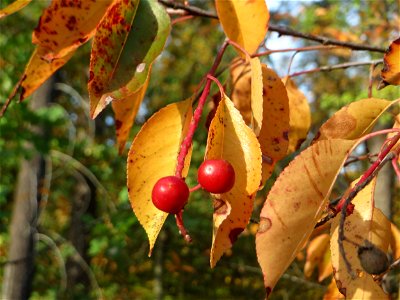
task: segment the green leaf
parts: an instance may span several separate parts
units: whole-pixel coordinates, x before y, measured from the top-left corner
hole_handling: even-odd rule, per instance
[[[90,78],[88,86],[91,104],[90,114],[94,119],[112,100],[125,98],[135,92],[144,84],[149,72],[152,63],[162,50],[170,31],[170,19],[164,8],[155,0],[140,1],[131,27],[121,26],[121,22],[129,23],[129,17],[131,17],[136,6],[123,7],[119,0],[113,6],[121,5],[110,9],[100,24],[95,36],[91,55],[90,70]],[[116,16],[122,17],[123,21],[127,15],[126,21],[114,22]],[[125,41],[123,38],[128,34]]]

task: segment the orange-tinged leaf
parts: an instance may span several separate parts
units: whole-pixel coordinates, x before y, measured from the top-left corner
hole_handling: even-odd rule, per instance
[[[288,77],[282,78],[282,80],[287,90],[289,101],[290,123],[289,121],[290,128],[288,136],[289,140],[288,153],[292,153],[299,148],[301,144],[306,138],[311,125],[311,116],[310,107],[307,100],[305,96],[297,87],[294,82]]]
[[[236,1],[216,0],[215,3],[218,16],[222,27],[227,37],[242,46],[248,53],[252,54],[256,51],[266,35],[268,29],[269,13],[265,0],[246,0]],[[242,57],[246,57],[243,53],[239,51],[239,53]]]
[[[21,101],[29,96],[38,88],[54,73],[60,68],[73,56],[74,52],[72,52],[65,56],[61,58],[55,59],[50,62],[44,61],[41,57],[47,51],[41,47],[36,47],[25,69],[21,79],[16,88],[15,87],[15,92],[19,89],[21,90],[20,99]],[[14,94],[9,97],[14,97]]]
[[[261,128],[263,117],[263,82],[262,69],[261,64],[259,58],[255,57],[250,60],[251,70],[251,109],[253,117],[253,130],[257,136],[259,135]]]
[[[93,36],[98,23],[113,0],[90,1],[86,0],[53,0],[49,6],[44,11],[40,18],[39,23],[32,36],[32,42],[47,50],[43,58],[50,61],[54,59],[63,57],[84,43]]]
[[[244,120],[247,125],[251,125],[252,121],[251,100],[251,66],[242,59],[236,58],[231,62],[230,69],[230,73],[232,85],[232,92],[231,97],[233,102],[235,106],[240,112]]]
[[[190,98],[189,100],[171,104],[163,108],[152,116],[144,125],[133,141],[128,155],[127,166],[127,183],[130,202],[136,216],[146,232],[149,239],[150,248],[149,254],[150,256],[156,240],[161,229],[168,214],[157,209],[153,204],[151,198],[152,189],[157,180],[165,176],[169,176],[174,175],[181,143],[187,132],[192,114],[192,102]],[[186,158],[183,176],[186,176],[188,169],[190,160],[191,152],[189,152]]]
[[[370,132],[376,121],[384,111],[386,111],[390,106],[399,101],[390,101],[382,99],[372,98],[367,98],[352,103],[344,107],[338,111],[327,121],[322,125],[315,140],[333,139],[337,138],[346,139],[357,139]]]
[[[273,70],[262,64],[263,88],[263,120],[261,129],[258,138],[261,146],[261,150],[264,157],[262,168],[262,185],[264,185],[266,181],[270,176],[276,163],[281,159],[286,156],[289,143],[288,139],[289,127],[289,99],[284,85],[282,81],[279,77]]]
[[[139,1],[130,1],[126,5],[126,1],[118,0],[110,7],[97,29],[92,48],[90,64],[90,77],[88,85],[90,100],[90,114],[93,119],[113,100],[121,99],[137,91],[145,82],[148,76],[152,63],[162,51],[170,31],[170,19],[164,7],[155,0]]]
[[[378,89],[381,89],[388,85],[400,85],[400,37],[391,43],[389,47],[384,56],[384,66],[381,72],[381,76],[382,80],[379,84]]]
[[[353,270],[356,274],[354,280],[346,269],[343,257],[339,254],[338,233],[340,218],[340,214],[333,219],[331,229],[331,256],[335,279],[340,292],[348,299],[389,299],[378,284],[373,280],[372,276],[364,271],[357,256],[358,247],[349,242],[343,242],[345,251]],[[374,178],[371,183],[358,193],[352,202],[355,206],[354,211],[350,216],[346,217],[344,228],[344,234],[350,241],[363,245],[365,239],[371,242],[386,253],[388,249],[390,238],[390,223],[379,210],[373,207],[373,198],[376,181]]]
[[[329,194],[340,170],[349,152],[354,145],[355,141],[336,139],[320,141],[301,152],[283,171],[275,182],[267,198],[260,215],[260,224],[256,239],[256,247],[258,260],[264,275],[264,282],[268,295],[271,291],[280,277],[293,260],[303,245],[304,241],[308,239],[327,204]]]
[[[331,260],[331,257],[329,245],[328,246],[327,251],[325,252],[323,257],[321,261],[318,264],[318,281],[321,282],[325,279],[332,275],[333,271]]]
[[[135,120],[135,118],[141,104],[146,92],[150,78],[150,74],[145,83],[138,91],[127,97],[121,100],[117,100],[112,102],[112,107],[115,115],[116,133],[118,147],[120,155],[123,151],[129,135],[129,132]]]
[[[304,275],[307,277],[311,277],[312,274],[314,270],[319,264],[323,259],[326,252],[329,247],[329,244],[330,238],[329,234],[321,234],[310,241],[309,245],[308,245],[306,253],[307,253],[306,261],[304,267]]]
[[[7,16],[16,12],[23,8],[31,2],[33,0],[16,0],[10,4],[2,9],[0,11],[0,18]]]
[[[231,101],[226,95],[222,95],[222,99],[219,104],[215,116],[210,124],[206,152],[206,159],[224,159],[231,163],[235,171],[235,183],[232,189],[226,193],[213,195],[214,199],[214,219],[213,240],[210,259],[211,267],[214,267],[217,262],[224,253],[230,249],[237,238],[247,225],[251,216],[253,209],[253,201],[261,179],[261,153],[259,144],[254,133],[244,122],[242,117]]]
[[[336,282],[333,277],[324,295],[323,300],[332,300],[345,299],[345,298],[339,291],[336,285]]]
[[[391,224],[391,236],[390,247],[392,251],[393,255],[393,256],[395,260],[400,258],[400,231],[397,227],[397,226],[392,223]]]

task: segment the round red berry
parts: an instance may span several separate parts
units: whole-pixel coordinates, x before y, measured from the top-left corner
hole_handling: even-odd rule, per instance
[[[198,181],[202,188],[209,192],[217,194],[225,193],[232,189],[234,185],[235,181],[235,173],[233,168],[231,164],[225,160],[220,159],[218,160],[212,160],[210,159],[203,162],[199,168],[198,173]]]
[[[160,210],[169,213],[176,214],[181,211],[186,204],[188,200],[189,194],[189,189],[187,185],[184,180],[175,176],[168,176],[160,179],[157,182],[154,186],[152,192],[152,201],[155,206]]]

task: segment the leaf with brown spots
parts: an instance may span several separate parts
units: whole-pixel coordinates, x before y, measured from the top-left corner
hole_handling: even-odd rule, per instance
[[[289,100],[290,128],[288,136],[289,140],[289,144],[287,154],[291,153],[295,151],[299,148],[301,144],[306,138],[311,125],[311,116],[310,107],[306,98],[304,94],[299,90],[295,84],[289,77],[282,78],[282,80],[286,87]]]
[[[54,73],[60,68],[73,56],[74,52],[72,52],[65,56],[61,58],[55,59],[50,62],[44,61],[41,57],[47,51],[41,47],[36,47],[25,69],[20,81],[14,89],[13,94],[8,98],[13,98],[18,91],[20,91],[20,102],[29,96],[38,88]]]
[[[327,204],[330,191],[343,164],[356,141],[336,139],[320,141],[304,150],[287,166],[277,179],[268,195],[260,216],[260,223],[258,232],[256,236],[256,247],[258,260],[264,275],[265,286],[270,293],[278,280],[296,256],[298,252],[309,237]]]
[[[281,159],[286,156],[289,143],[288,137],[289,131],[289,98],[285,86],[282,81],[276,73],[265,65],[262,65],[263,87],[263,117],[262,126],[258,138],[263,156],[262,175],[262,186],[263,186],[272,173],[275,164]]]
[[[23,8],[31,2],[33,0],[15,0],[15,1],[7,6],[0,10],[0,19],[16,12]]]
[[[170,19],[164,8],[155,0],[140,1],[137,7],[132,0],[128,6],[118,6],[126,2],[114,2],[98,27],[94,40],[91,54],[90,69],[90,77],[88,85],[90,100],[90,114],[93,119],[113,100],[121,99],[137,91],[145,82],[152,64],[163,48],[170,31]],[[132,11],[138,7],[132,23]]]
[[[40,46],[46,50],[42,58],[49,61],[57,58],[61,58],[77,48],[91,38],[94,34],[97,25],[113,0],[103,0],[99,1],[87,0],[53,0],[49,6],[43,12],[38,25],[34,31],[32,37],[32,42]]]
[[[150,248],[149,255],[151,255],[156,239],[168,215],[168,214],[157,209],[153,204],[151,198],[152,189],[157,180],[163,177],[174,175],[177,164],[177,160],[182,140],[186,136],[192,115],[192,99],[171,104],[163,108],[152,116],[143,126],[135,138],[130,149],[127,160],[127,181],[128,193],[132,208],[141,225],[143,226],[149,239]],[[185,161],[185,165],[183,176],[187,176],[191,155],[190,150]]]
[[[240,233],[242,232],[249,222],[253,209],[253,200],[258,189],[261,176],[261,153],[259,144],[254,133],[244,122],[242,117],[231,101],[226,95],[222,95],[222,99],[220,102],[215,115],[210,125],[206,150],[206,159],[224,159],[231,163],[235,171],[235,183],[232,189],[226,193],[213,195],[214,199],[213,238],[210,260],[211,267],[214,267],[223,254],[230,249]]]
[[[236,1],[216,0],[215,3],[218,16],[222,27],[227,37],[242,46],[248,53],[252,54],[256,51],[266,35],[268,29],[269,15],[268,9],[264,0],[246,0]],[[246,56],[240,51],[238,51],[243,58]]]
[[[364,271],[357,256],[358,247],[349,242],[344,241],[344,249],[349,260],[353,271],[357,274],[354,280],[346,269],[343,257],[339,254],[338,237],[338,233],[340,218],[340,213],[332,220],[331,231],[331,256],[335,279],[340,292],[348,299],[389,299],[380,286],[374,281],[372,276]],[[375,178],[371,183],[362,190],[357,195],[351,202],[355,205],[354,212],[350,216],[346,217],[344,228],[344,233],[347,239],[360,245],[364,244],[364,240],[371,242],[380,249],[386,253],[390,242],[390,223],[386,217],[378,209],[373,207],[373,198],[376,181]],[[353,183],[354,185],[358,180]]]
[[[384,66],[381,72],[381,77],[382,79],[378,86],[378,90],[383,88],[389,85],[400,85],[400,37],[391,43],[389,47],[384,56]]]
[[[135,120],[136,115],[142,102],[146,92],[150,78],[150,74],[145,83],[138,91],[127,97],[121,100],[117,100],[112,102],[112,106],[115,116],[116,134],[119,153],[122,154],[127,140],[129,135],[129,132]]]
[[[372,98],[367,98],[352,103],[344,107],[338,111],[327,121],[322,125],[314,141],[339,138],[344,139],[356,139],[361,137],[371,131],[376,121],[381,115],[384,112],[392,105],[399,102],[399,100],[394,101],[390,101],[382,99]]]

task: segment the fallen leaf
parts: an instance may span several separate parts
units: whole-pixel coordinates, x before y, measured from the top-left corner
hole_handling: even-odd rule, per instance
[[[231,101],[226,95],[221,95],[222,99],[220,102],[215,115],[210,125],[206,150],[206,159],[224,159],[232,164],[235,171],[235,183],[232,189],[226,193],[213,195],[214,200],[213,237],[210,260],[211,267],[214,267],[223,254],[230,249],[240,233],[244,230],[250,219],[253,209],[253,200],[258,189],[261,176],[261,153],[259,144],[254,133],[244,122],[242,117]]]
[[[149,254],[150,256],[156,240],[168,214],[157,209],[153,204],[151,198],[151,194],[154,184],[162,177],[174,175],[177,164],[177,160],[182,140],[186,136],[192,115],[192,99],[171,104],[163,108],[152,116],[144,125],[135,138],[128,153],[127,166],[127,183],[129,198],[134,212],[140,223],[144,228],[147,234],[150,246]],[[187,176],[191,154],[191,150],[186,157],[183,176]]]
[[[310,107],[306,98],[304,94],[299,90],[295,84],[288,76],[282,79],[287,91],[289,102],[289,111],[290,119],[289,123],[290,127],[288,136],[289,140],[288,150],[287,153],[291,153],[295,151],[299,148],[301,144],[307,137],[311,124],[311,116]]]
[[[112,102],[112,106],[115,116],[116,134],[118,147],[120,155],[123,151],[129,135],[129,132],[135,120],[136,115],[143,100],[147,89],[150,78],[150,74],[145,83],[138,91],[127,97],[121,100],[117,100]]]
[[[236,1],[216,0],[215,3],[218,16],[222,27],[227,37],[231,40],[237,43],[245,49],[250,54],[254,54],[265,37],[268,29],[269,15],[268,9],[264,0],[250,0]],[[240,51],[237,52],[244,58],[245,54]]]
[[[339,224],[341,215],[339,214],[332,220],[331,233],[331,256],[335,279],[340,292],[348,299],[389,299],[380,286],[374,281],[372,276],[364,271],[361,265],[357,254],[358,248],[353,243],[343,242],[346,255],[351,265],[352,269],[356,274],[354,280],[346,269],[343,257],[339,254],[338,235]],[[390,238],[390,223],[385,216],[381,213],[379,209],[373,207],[373,198],[376,181],[374,178],[369,185],[359,192],[352,202],[355,205],[353,214],[347,217],[344,226],[344,233],[347,239],[360,245],[364,244],[365,239],[374,244],[386,253],[388,249]],[[358,180],[352,183],[353,187]]]
[[[32,36],[32,42],[37,45],[46,50],[43,55],[43,59],[50,61],[54,59],[63,57],[70,53],[91,38],[94,34],[97,25],[111,3],[111,0],[94,1],[72,0],[53,0],[49,6],[43,12],[38,25],[35,29]]]
[[[130,23],[132,12],[136,7],[131,6],[127,7],[119,6],[120,1],[115,2],[102,20],[95,35],[91,54],[90,67],[90,77],[88,85],[90,100],[90,114],[94,119],[112,100],[121,99],[137,91],[144,83],[147,77],[151,66],[153,62],[163,49],[170,30],[170,19],[164,8],[155,0],[140,1],[131,27]],[[123,13],[128,16],[126,23],[114,22],[114,17]]]
[[[391,43],[388,49],[384,55],[384,66],[381,72],[381,77],[382,79],[378,86],[378,90],[383,88],[389,85],[400,85],[400,37]]]
[[[15,0],[15,1],[11,3],[7,6],[0,10],[0,19],[16,12],[23,8],[31,2],[33,0]]]

